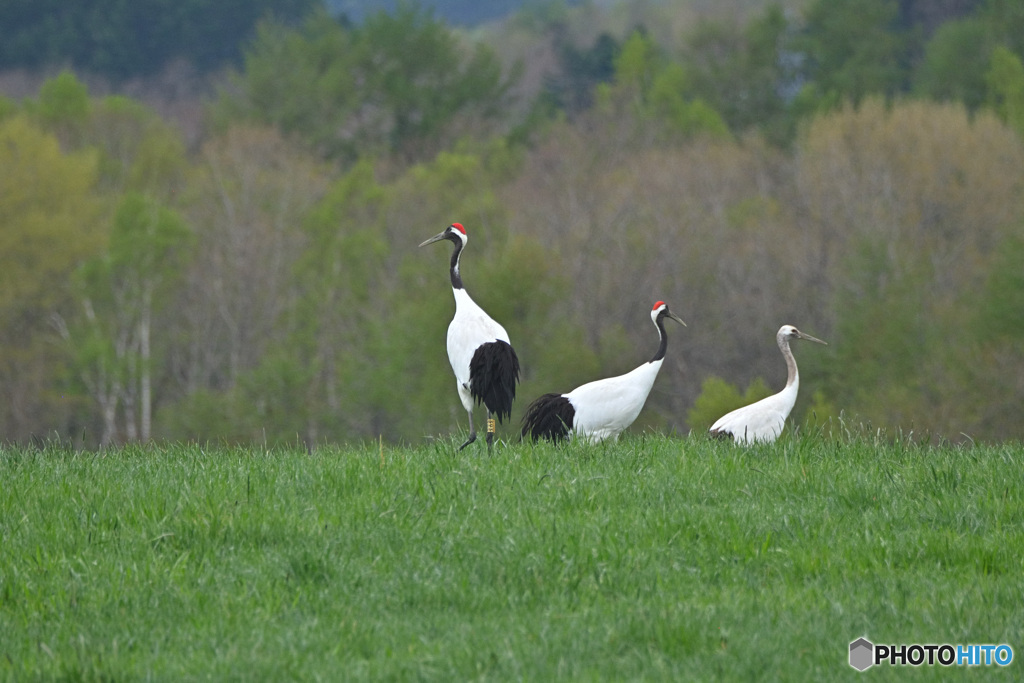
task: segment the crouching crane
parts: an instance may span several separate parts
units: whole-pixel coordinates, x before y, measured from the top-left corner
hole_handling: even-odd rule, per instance
[[[795,403],[799,387],[799,376],[796,362],[790,347],[790,339],[801,339],[825,345],[826,342],[804,333],[790,325],[783,325],[777,333],[777,343],[786,361],[788,372],[788,379],[785,388],[776,394],[730,412],[716,421],[709,430],[712,435],[721,438],[730,438],[741,444],[760,442],[768,443],[774,442],[782,431],[786,420]]]
[[[420,247],[443,240],[451,241],[454,245],[450,266],[450,277],[456,305],[455,313],[447,331],[447,352],[456,380],[459,397],[468,414],[470,433],[461,450],[475,441],[477,436],[473,418],[474,402],[485,404],[487,415],[487,448],[491,452],[495,431],[495,416],[499,423],[510,416],[520,370],[517,356],[511,345],[506,330],[473,301],[464,288],[459,270],[460,255],[468,240],[465,228],[459,223],[453,223],[446,230],[421,243]]]
[[[522,437],[534,440],[545,438],[555,441],[576,438],[596,443],[608,438],[617,439],[619,434],[633,423],[643,407],[663,363],[667,347],[667,337],[664,326],[664,319],[669,318],[685,326],[683,320],[671,312],[665,302],[657,301],[651,311],[651,317],[659,333],[659,346],[652,359],[624,375],[594,381],[583,385],[566,394],[549,393],[539,397],[529,406],[523,418]]]

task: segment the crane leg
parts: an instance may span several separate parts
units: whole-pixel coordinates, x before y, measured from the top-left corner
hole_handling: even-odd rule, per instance
[[[488,453],[489,455],[491,453],[495,434],[495,421],[492,417],[491,411],[487,410],[486,431],[487,434],[486,438]]]
[[[468,415],[470,430],[469,436],[465,442],[461,445],[459,449],[460,451],[475,441],[477,437],[471,411],[467,411]]]

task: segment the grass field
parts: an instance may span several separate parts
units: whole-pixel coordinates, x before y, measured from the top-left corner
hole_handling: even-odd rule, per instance
[[[0,678],[7,680],[624,680],[807,680],[925,678],[1024,678],[1024,449],[1020,445],[940,447],[862,437],[840,443],[807,437],[746,449],[701,438],[632,437],[599,447],[500,444],[489,457],[482,445],[458,454],[449,440],[415,448],[325,447],[315,451],[170,445],[81,454],[58,447],[0,450]],[[877,643],[1007,643],[1015,649],[1010,667],[879,667],[860,674],[847,665],[849,642],[862,635]]]

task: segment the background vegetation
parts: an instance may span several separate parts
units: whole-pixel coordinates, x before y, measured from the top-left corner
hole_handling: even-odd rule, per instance
[[[1024,8],[1011,0],[935,3],[886,0],[810,0],[805,3],[533,3],[498,21],[458,29],[411,3],[352,22],[313,2],[255,2],[213,24],[214,2],[134,3],[131,16],[106,13],[100,1],[57,12],[46,3],[7,3],[19,21],[1,20],[0,169],[0,435],[16,443],[53,435],[86,446],[156,438],[272,442],[409,441],[459,428],[463,420],[442,344],[452,305],[442,249],[417,251],[416,244],[457,219],[470,231],[462,270],[469,292],[508,329],[524,366],[517,412],[534,396],[630,369],[648,357],[656,342],[646,311],[664,298],[690,325],[672,333],[668,360],[637,430],[701,431],[728,402],[780,388],[785,372],[772,338],[788,322],[830,342],[828,348],[798,349],[804,387],[796,418],[837,416],[949,439],[1020,439],[1024,385]],[[197,26],[223,37],[215,53]],[[152,45],[144,61],[133,45]]]

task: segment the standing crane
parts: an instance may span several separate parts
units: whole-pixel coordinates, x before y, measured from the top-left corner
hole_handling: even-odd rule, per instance
[[[779,330],[776,337],[777,343],[786,361],[788,372],[787,384],[780,392],[749,405],[736,409],[717,420],[709,430],[712,435],[721,438],[732,438],[736,443],[747,444],[756,442],[773,443],[784,428],[784,424],[795,403],[799,387],[799,375],[796,362],[790,347],[790,339],[801,339],[825,345],[826,342],[804,333],[790,325],[784,325]]]
[[[495,431],[495,415],[499,422],[510,416],[520,370],[518,359],[504,327],[490,317],[466,292],[459,271],[460,256],[468,240],[465,228],[459,223],[453,223],[442,232],[421,243],[420,247],[443,240],[451,241],[454,245],[450,266],[450,277],[456,305],[455,313],[447,331],[447,352],[456,380],[459,397],[468,414],[470,431],[468,438],[460,447],[459,451],[475,441],[477,436],[473,419],[473,404],[484,403],[487,413],[487,448],[491,452]]]
[[[530,437],[535,441],[541,437],[553,440],[580,438],[594,444],[608,438],[617,439],[619,434],[633,423],[644,405],[664,360],[667,347],[667,337],[664,326],[664,319],[669,318],[685,326],[685,322],[670,311],[665,302],[657,301],[651,311],[651,318],[658,330],[660,342],[657,351],[650,361],[623,375],[594,381],[583,385],[566,394],[548,393],[537,398],[528,408],[523,418],[522,438]]]

